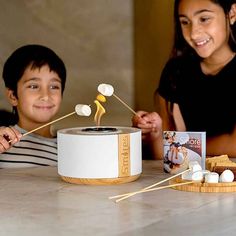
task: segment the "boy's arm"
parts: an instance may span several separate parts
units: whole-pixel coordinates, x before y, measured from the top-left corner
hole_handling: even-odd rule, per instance
[[[19,131],[12,127],[0,127],[0,153],[2,153],[9,149],[11,146],[12,145],[19,141],[22,136]]]

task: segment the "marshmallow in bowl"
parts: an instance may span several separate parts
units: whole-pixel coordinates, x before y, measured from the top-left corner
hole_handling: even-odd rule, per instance
[[[82,116],[90,116],[91,112],[91,110],[90,106],[82,104],[77,104],[75,107],[75,113],[76,111],[77,115]]]
[[[107,96],[112,96],[114,92],[114,89],[112,85],[108,84],[101,84],[98,86],[98,90],[102,95]]]
[[[228,169],[226,170],[224,170],[220,176],[219,178],[219,182],[225,182],[225,183],[229,182],[233,182],[234,178],[234,175],[232,171]]]

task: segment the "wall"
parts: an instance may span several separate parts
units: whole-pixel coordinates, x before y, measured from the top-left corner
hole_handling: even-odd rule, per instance
[[[147,110],[151,111],[155,109],[158,110],[158,107],[154,107],[154,102],[153,95],[159,83],[159,80],[162,69],[169,56],[172,44],[173,26],[173,20],[172,16],[173,8],[173,0],[150,0],[146,1],[140,0],[134,0],[134,18],[135,26],[134,30],[135,38],[134,44],[135,60],[135,106],[137,110]]]

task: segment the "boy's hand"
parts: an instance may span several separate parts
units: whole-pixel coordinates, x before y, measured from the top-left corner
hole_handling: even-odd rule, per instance
[[[19,141],[22,136],[22,135],[19,131],[12,127],[0,127],[0,153],[2,153],[9,149],[11,146],[12,145]]]
[[[143,139],[148,139],[152,141],[154,141],[162,136],[162,121],[160,116],[155,112],[147,113],[149,112],[142,111],[138,111],[137,114],[139,115],[134,116],[132,120],[133,126],[136,127],[140,128],[142,131],[142,135]]]

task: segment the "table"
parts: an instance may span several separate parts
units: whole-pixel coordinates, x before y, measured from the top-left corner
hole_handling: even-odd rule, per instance
[[[143,161],[143,174],[139,179],[133,182],[125,184],[105,186],[77,185],[63,182],[58,175],[56,167],[42,167],[22,169],[0,169],[0,235],[36,236],[55,235],[59,236],[70,235],[94,235],[98,236],[115,235],[216,235],[234,235],[236,230],[236,193],[202,193],[184,192],[172,189],[167,189],[140,194],[117,203],[107,198],[110,196],[138,190],[170,176],[167,174],[163,173],[161,161]]]

